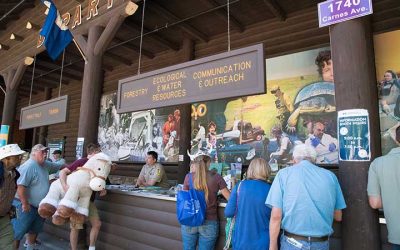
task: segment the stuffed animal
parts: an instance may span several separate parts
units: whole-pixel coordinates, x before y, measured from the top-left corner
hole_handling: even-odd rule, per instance
[[[53,216],[53,223],[57,225],[62,225],[69,219],[75,223],[83,223],[87,215],[88,217],[88,208],[92,191],[100,191],[105,189],[106,181],[111,169],[111,160],[105,153],[98,153],[90,158],[85,165],[69,175],[67,178],[68,189],[65,193],[60,181],[61,180],[54,181],[51,185],[48,193],[44,199],[40,202],[38,211],[41,217],[46,218]]]

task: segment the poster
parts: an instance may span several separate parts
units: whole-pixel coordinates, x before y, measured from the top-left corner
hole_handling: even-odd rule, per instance
[[[77,138],[76,151],[76,158],[77,160],[82,158],[83,157],[84,147],[84,139],[83,137],[79,137]]]
[[[116,108],[117,94],[115,93],[102,96],[98,132],[98,140],[103,152],[110,156],[112,161],[145,162],[146,153],[152,150],[158,153],[158,158],[159,162],[178,162],[179,154],[180,116],[180,110],[173,107],[118,114]]]
[[[64,150],[64,139],[50,139],[47,144],[48,149],[49,148],[48,156],[52,161],[56,160],[53,158],[53,152],[56,150],[60,150],[62,153]]]
[[[368,110],[362,109],[353,109],[349,110],[343,110],[338,112],[338,120],[339,142],[339,156],[341,161],[369,161],[371,157],[370,150],[370,138],[369,119]]]
[[[381,139],[382,155],[387,154],[392,148],[400,146],[400,145],[395,138],[395,130],[400,124],[400,82],[399,78],[400,72],[400,62],[399,58],[400,54],[400,47],[397,45],[400,44],[400,30],[374,35],[374,40],[375,62],[377,79],[376,80],[379,98],[378,102],[379,108],[380,127]]]
[[[336,121],[336,110],[333,77],[333,67],[329,48],[323,48],[267,59],[266,62],[267,94],[196,103],[192,105],[192,130],[191,153],[195,153],[200,150],[209,153],[215,162],[248,164],[256,157],[262,157],[268,161],[272,160],[282,167],[292,164],[292,153],[295,145],[306,143],[316,148],[318,155],[317,164],[334,164],[338,162],[338,147]],[[329,143],[333,146],[327,147],[315,142],[322,137],[329,137]]]

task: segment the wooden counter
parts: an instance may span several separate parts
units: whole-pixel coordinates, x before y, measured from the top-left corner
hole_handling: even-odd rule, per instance
[[[180,226],[176,218],[176,198],[148,193],[143,193],[128,192],[117,190],[109,190],[107,195],[96,200],[96,204],[102,221],[102,225],[96,245],[96,249],[104,250],[125,249],[151,250],[160,249],[175,250],[182,249]],[[54,226],[47,222],[45,226],[45,231],[69,241],[69,224],[62,227]],[[220,232],[216,249],[222,249],[225,241],[225,220],[223,215],[224,211],[225,203],[221,203],[218,209],[220,221]],[[330,240],[330,250],[341,250],[341,228],[339,223],[334,223],[334,233]],[[381,221],[381,233],[382,249],[385,250],[390,247],[387,243],[387,231],[385,222]],[[90,225],[86,226],[86,243],[89,242]]]
[[[172,197],[140,193],[126,192],[115,190],[109,190],[107,195],[96,201],[102,222],[101,231],[95,249],[167,249],[171,250],[182,249],[180,225],[176,218],[176,199]],[[218,249],[222,249],[225,237],[225,220],[223,220],[223,214],[224,210],[221,206],[218,211],[220,220],[222,219],[220,226],[220,236],[217,243]]]

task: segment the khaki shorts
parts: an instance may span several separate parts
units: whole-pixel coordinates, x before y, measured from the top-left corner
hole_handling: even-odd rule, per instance
[[[7,215],[3,217],[0,217],[0,249],[3,250],[13,250],[14,235],[13,234],[13,228],[10,222],[9,216]]]
[[[89,209],[88,218],[90,220],[95,219],[100,220],[99,213],[98,215],[98,210],[94,202],[91,201],[89,205],[88,211]],[[83,229],[83,224],[79,223],[74,223],[70,222],[70,228],[73,229]]]

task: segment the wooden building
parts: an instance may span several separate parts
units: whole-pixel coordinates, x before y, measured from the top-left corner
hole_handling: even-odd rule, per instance
[[[376,87],[372,35],[400,29],[400,2],[396,0],[373,0],[373,15],[322,28],[318,28],[317,0],[234,0],[228,1],[216,0],[173,0],[169,1],[117,0],[63,0],[54,1],[88,60],[86,64],[73,42],[68,46],[63,60],[52,61],[43,46],[37,47],[40,42],[38,32],[44,21],[46,7],[38,0],[21,1],[11,0],[6,3],[0,3],[2,17],[0,21],[0,75],[0,85],[6,87],[7,95],[0,94],[0,103],[4,103],[2,110],[2,124],[11,125],[12,131],[10,140],[28,148],[37,143],[46,143],[46,139],[65,138],[65,159],[69,162],[75,160],[77,137],[85,137],[85,142],[96,141],[101,96],[117,91],[119,80],[138,74],[138,68],[143,73],[227,51],[228,42],[232,50],[260,43],[264,44],[265,58],[269,58],[326,46],[331,47],[335,66],[335,78],[337,110],[352,108],[366,108],[370,113],[372,157],[381,155],[378,115],[378,101]],[[127,204],[120,193],[98,202],[105,218],[99,241],[100,249],[122,249],[131,244],[139,249],[156,249],[176,247],[180,240],[178,224],[171,219],[175,206],[168,204],[165,209],[160,201],[138,198],[140,205]],[[377,213],[369,208],[365,192],[369,162],[341,162],[332,168],[338,173],[348,206],[344,214],[344,223],[336,225],[338,240],[334,245],[339,249],[376,249],[386,241],[386,234],[380,237]],[[68,122],[19,131],[20,110],[24,107],[54,98],[61,94],[69,97]],[[126,233],[113,225],[112,210],[107,206],[106,202],[115,202],[117,212],[134,217],[129,223],[163,229],[155,232],[158,236],[151,237],[151,232],[137,228]],[[182,105],[182,127],[189,127],[187,134],[182,136],[180,154],[184,155],[190,141],[190,105]],[[187,171],[188,160],[186,156],[183,162],[168,165],[166,169],[170,179],[182,180]],[[114,175],[137,176],[142,165],[120,163]],[[139,216],[161,216],[162,220],[149,219],[151,223],[147,224]],[[68,238],[67,230],[53,229],[58,234]],[[130,10],[134,3],[140,6],[136,12]],[[125,220],[120,215],[116,220],[121,223]],[[61,69],[63,78],[60,84]],[[174,231],[172,237],[168,230]]]

